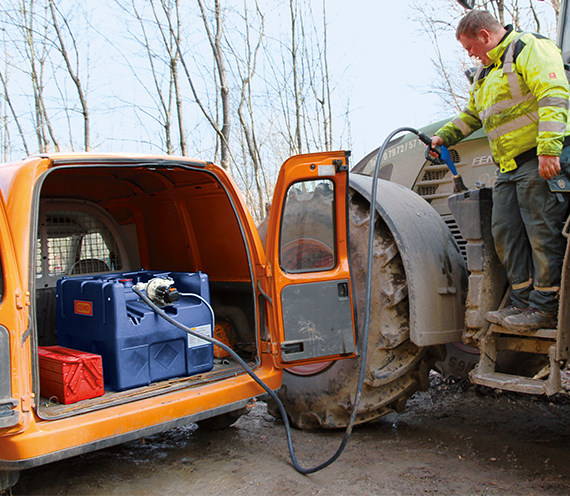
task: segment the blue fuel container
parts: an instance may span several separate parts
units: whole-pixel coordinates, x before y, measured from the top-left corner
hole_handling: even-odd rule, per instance
[[[174,285],[180,293],[195,293],[210,303],[209,281],[207,275],[200,272],[194,273],[149,271],[136,271],[101,275],[64,278],[57,281],[56,292],[56,324],[58,344],[65,347],[102,355],[104,386],[117,392],[176,377],[182,377],[210,371],[213,367],[213,345],[188,334],[160,317],[133,292],[132,286],[140,282],[145,283],[156,277],[167,277],[174,280]],[[211,312],[199,298],[182,296],[174,305],[166,306],[161,309],[179,322],[203,335],[212,337],[213,325]]]

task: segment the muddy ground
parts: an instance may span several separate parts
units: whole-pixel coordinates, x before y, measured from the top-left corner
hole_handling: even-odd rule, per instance
[[[448,381],[433,373],[431,390],[417,394],[409,401],[406,413],[388,415],[373,424],[356,428],[346,451],[336,463],[320,472],[309,476],[301,476],[291,467],[282,423],[268,415],[264,403],[258,403],[250,413],[231,427],[219,432],[207,432],[191,425],[111,448],[23,472],[19,484],[13,488],[12,495],[116,495],[120,494],[179,495],[412,495],[427,494],[452,495],[570,495],[570,395],[559,394],[551,398],[536,397],[476,387],[467,382]],[[293,431],[298,459],[306,466],[318,464],[336,449],[344,433],[327,431],[311,432]]]

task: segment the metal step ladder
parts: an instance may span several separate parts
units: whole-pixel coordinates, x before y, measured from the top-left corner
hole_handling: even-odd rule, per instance
[[[471,374],[471,379],[473,383],[490,387],[532,394],[545,394],[550,396],[561,390],[561,361],[558,357],[557,350],[557,337],[558,331],[554,329],[542,329],[535,331],[527,331],[523,332],[510,330],[498,325],[491,325],[485,338],[481,339],[481,357],[478,365]],[[495,372],[495,366],[498,352],[507,350],[548,355],[549,363],[532,378]]]
[[[478,366],[471,372],[470,376],[473,383],[486,386],[524,393],[553,395],[561,390],[561,369],[570,357],[570,244],[567,244],[564,260],[560,293],[560,302],[557,329],[541,329],[534,331],[513,331],[496,324],[490,326],[484,337],[480,339],[480,347],[481,355]],[[526,377],[496,372],[495,368],[497,353],[506,350],[530,353],[538,353],[548,356],[549,360],[547,365],[533,377]],[[563,229],[563,235],[569,239],[570,225],[570,216]],[[506,296],[501,306],[505,305]]]

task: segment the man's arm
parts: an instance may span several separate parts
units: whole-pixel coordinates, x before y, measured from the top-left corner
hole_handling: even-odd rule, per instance
[[[436,132],[435,135],[443,141],[437,144],[442,144],[449,147],[454,145],[482,127],[482,123],[480,119],[474,103],[473,95],[471,94],[470,99],[466,108],[462,112]]]
[[[548,179],[557,175],[560,170],[560,164],[559,157],[567,131],[569,100],[570,93],[562,59],[559,49],[551,40],[530,36],[523,39],[527,44],[518,56],[516,63],[522,77],[538,103],[539,128],[536,142],[539,159],[539,172],[544,179]]]

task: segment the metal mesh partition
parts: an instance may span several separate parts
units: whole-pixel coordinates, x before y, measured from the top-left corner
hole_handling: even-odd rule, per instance
[[[37,264],[36,275],[38,279],[45,278],[52,279],[67,275],[99,273],[113,271],[120,271],[123,267],[119,248],[111,230],[102,219],[84,209],[61,211],[46,211],[42,214],[43,218],[39,228],[36,260]]]

